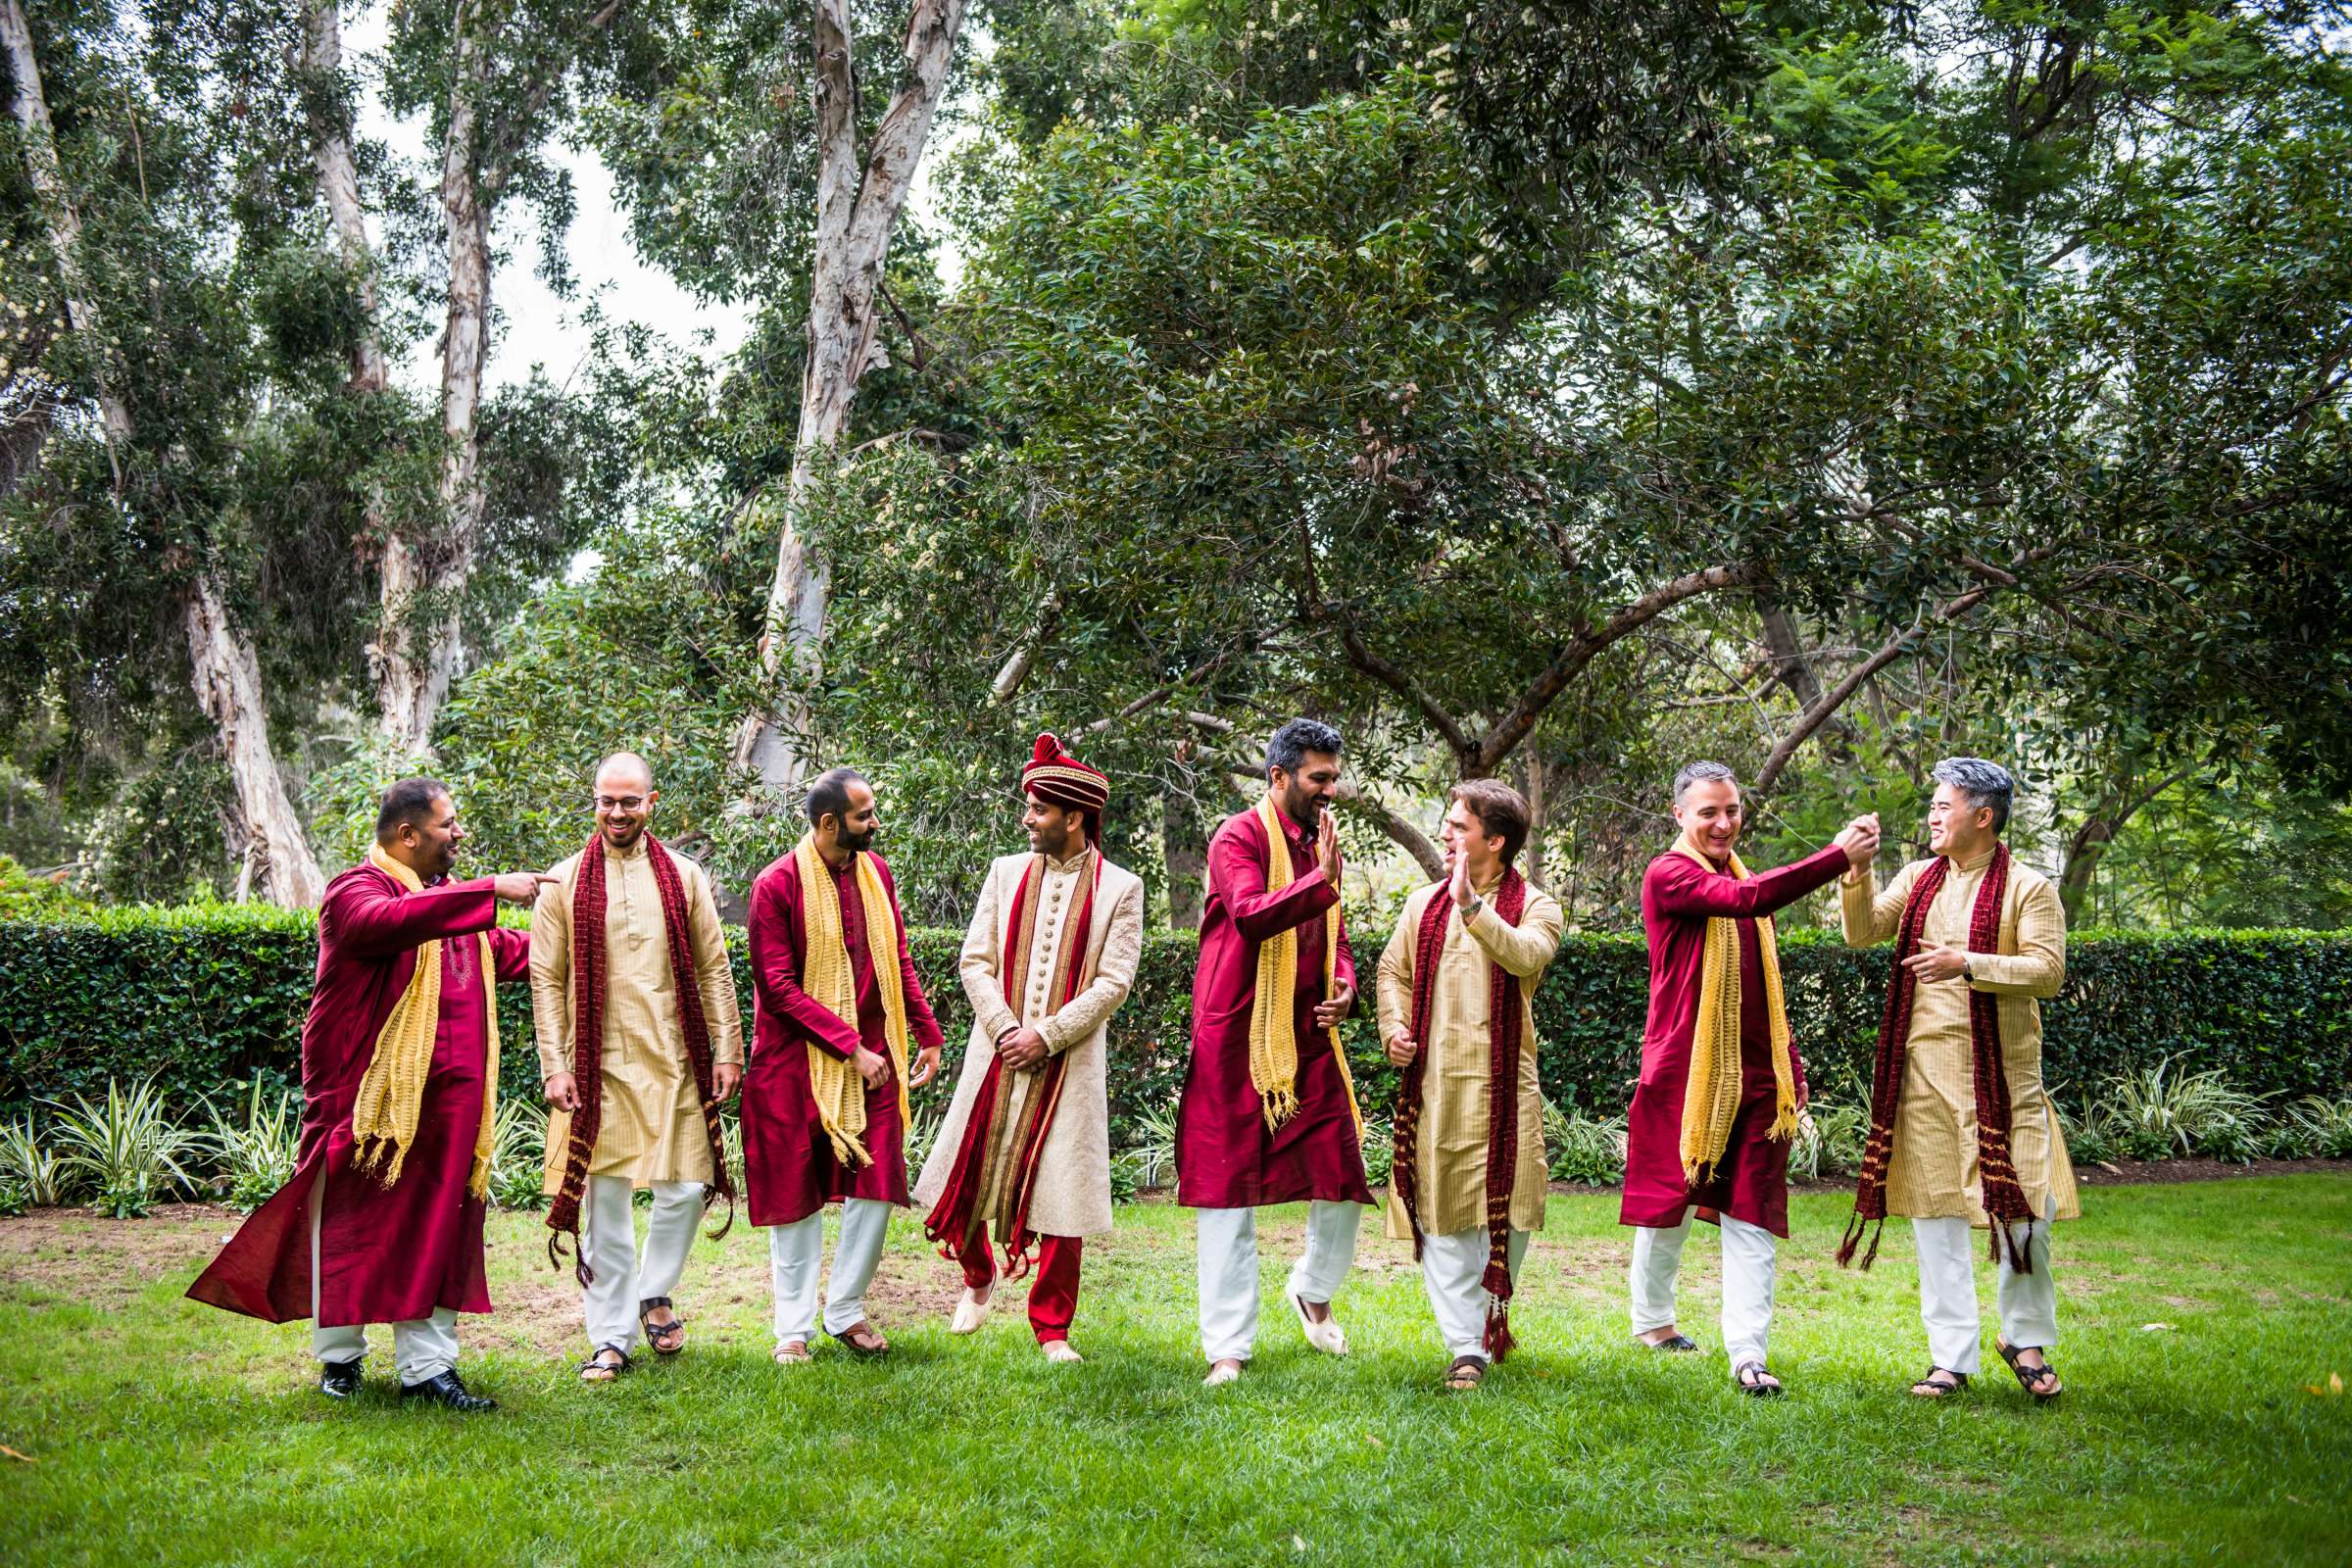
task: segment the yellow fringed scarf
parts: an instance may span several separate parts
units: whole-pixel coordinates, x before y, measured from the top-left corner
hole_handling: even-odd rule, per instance
[[[415,971],[380,1031],[358,1091],[352,1121],[357,1165],[388,1187],[397,1183],[419,1123],[424,1087],[430,1071],[439,1018],[442,940],[433,939],[417,947]],[[475,1197],[485,1197],[494,1144],[495,1098],[500,1056],[495,962],[489,935],[476,933],[486,1001],[487,1048],[481,1116],[467,1189]],[[377,847],[370,847],[367,860],[414,893],[423,890],[417,873]]]
[[[1741,1095],[1740,1025],[1741,1004],[1739,934],[1734,917],[1711,917],[1706,923],[1698,1000],[1681,1126],[1680,1153],[1687,1181],[1695,1186],[1723,1157]],[[1756,925],[1776,1091],[1776,1114],[1767,1136],[1787,1140],[1796,1131],[1796,1115],[1790,1031],[1787,1018],[1773,919],[1760,915]],[[1674,848],[1714,872],[1714,863],[1686,836]],[[1730,860],[1730,875],[1741,881],[1750,875],[1735,854]]]
[[[840,903],[830,867],[815,849],[812,835],[805,834],[794,851],[802,888],[806,946],[802,988],[855,1031],[858,1028],[855,972],[846,948]],[[910,1123],[907,1094],[907,1026],[897,924],[889,894],[869,856],[858,853],[854,860],[869,950],[885,1010],[887,1042],[897,1081],[903,1128]],[[812,1096],[837,1159],[862,1166],[872,1161],[859,1136],[866,1127],[864,1083],[852,1062],[811,1044],[808,1048]]]
[[[1262,1112],[1269,1131],[1281,1127],[1297,1110],[1298,1045],[1294,1021],[1298,945],[1297,928],[1287,928],[1260,944],[1250,1024],[1250,1066],[1252,1085],[1261,1098]],[[1261,798],[1255,811],[1268,839],[1267,893],[1279,892],[1294,880],[1287,836],[1271,795]],[[1349,1070],[1336,1029],[1327,1032],[1359,1137],[1363,1119],[1355,1101]],[[1324,994],[1327,999],[1336,991],[1337,926],[1327,910],[1324,950]]]

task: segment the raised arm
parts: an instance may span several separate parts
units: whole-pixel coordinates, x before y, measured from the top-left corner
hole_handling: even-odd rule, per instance
[[[1114,906],[1093,977],[1065,1006],[1039,1025],[1038,1032],[1049,1053],[1059,1054],[1101,1029],[1129,994],[1141,956],[1143,941],[1143,890],[1140,882],[1129,884]]]
[[[2047,999],[2056,996],[2063,984],[2065,972],[2065,917],[2062,904],[2053,885],[2037,877],[2021,891],[2017,922],[2018,953],[2011,955],[1969,955],[1970,988],[1987,993]]]
[[[1208,851],[1210,887],[1232,915],[1237,928],[1248,942],[1258,943],[1304,923],[1339,902],[1339,892],[1310,859],[1306,869],[1279,892],[1266,892],[1266,862],[1252,833],[1246,829],[1218,832]]]
[[[429,941],[487,930],[496,923],[496,897],[493,878],[482,878],[411,892],[396,891],[386,878],[364,874],[338,879],[320,909],[320,928],[338,947],[359,956],[383,958]]]
[[[1873,874],[1867,866],[1850,872],[1840,881],[1841,921],[1845,943],[1852,948],[1867,948],[1891,939],[1896,934],[1902,912],[1923,861],[1905,865],[1883,892],[1875,892]]]
[[[730,956],[711,880],[706,870],[683,861],[679,867],[687,879],[689,940],[693,950],[693,970],[702,1002],[714,1064],[741,1066],[745,1057],[739,1000]]]
[[[1004,998],[998,929],[1001,918],[997,876],[992,872],[985,880],[959,953],[958,978],[984,1037],[993,1043],[1019,1026],[1019,1020]]]
[[[1688,917],[1751,917],[1771,914],[1835,879],[1849,864],[1844,850],[1833,844],[1798,861],[1743,879],[1716,872],[1682,853],[1662,857],[1651,869],[1658,909],[1666,915]]]
[[[756,885],[748,919],[751,966],[759,1004],[788,1021],[794,1033],[843,1060],[853,1055],[860,1043],[858,1030],[801,988],[798,970],[799,956],[792,942],[790,906],[783,890],[789,871],[762,876]]]
[[[1530,888],[1519,925],[1514,927],[1499,917],[1491,904],[1483,905],[1468,926],[1470,935],[1495,963],[1519,979],[1532,982],[1539,977],[1557,952],[1565,916],[1555,900]]]
[[[542,1080],[574,1070],[570,1033],[573,1023],[568,997],[570,890],[567,879],[544,887],[534,906],[530,933],[529,964],[534,1029]]]

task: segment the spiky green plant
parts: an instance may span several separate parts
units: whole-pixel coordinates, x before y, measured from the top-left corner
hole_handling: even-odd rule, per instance
[[[58,1111],[55,1136],[64,1165],[84,1174],[95,1191],[95,1207],[113,1218],[144,1216],[160,1198],[185,1196],[196,1184],[186,1161],[202,1157],[203,1135],[178,1124],[151,1077],[124,1088],[111,1078],[105,1102],[97,1104],[77,1095],[73,1105],[49,1102]]]
[[[268,1097],[258,1078],[250,1087],[242,1114],[224,1113],[207,1098],[203,1102],[211,1124],[201,1138],[219,1168],[214,1183],[226,1202],[244,1212],[252,1212],[292,1179],[299,1155],[300,1118],[294,1096],[284,1092]]]

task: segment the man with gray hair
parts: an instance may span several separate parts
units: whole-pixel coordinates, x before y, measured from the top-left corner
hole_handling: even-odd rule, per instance
[[[1932,1366],[1909,1390],[1920,1398],[1949,1397],[1979,1370],[1981,1326],[1970,1249],[1971,1226],[1987,1228],[1998,1272],[1999,1353],[2036,1400],[2055,1399],[2062,1387],[2045,1354],[2056,1339],[2056,1297],[2049,1267],[2048,1224],[2080,1215],[2076,1184],[2054,1106],[2042,1084],[2039,999],[2056,996],[2064,979],[2065,924],[2061,900],[2047,879],[2015,860],[2000,837],[2011,812],[2015,785],[2006,769],[1979,758],[1951,758],[1938,763],[1929,816],[1931,858],[1908,863],[1882,893],[1862,866],[1843,878],[1842,908],[1845,941],[1857,949],[1893,938],[1894,955],[1874,1077],[1871,1124],[1852,1221],[1838,1256],[1850,1263],[1868,1234],[1865,1269],[1876,1255],[1878,1231],[1890,1213],[1912,1218]]]
[[[1743,1394],[1776,1396],[1783,1386],[1765,1367],[1777,1266],[1775,1238],[1787,1238],[1787,1157],[1806,1092],[1783,999],[1773,913],[1872,858],[1878,842],[1875,819],[1855,818],[1829,846],[1789,865],[1752,875],[1735,852],[1744,824],[1743,801],[1730,767],[1697,760],[1677,773],[1673,811],[1681,836],[1645,871],[1642,899],[1650,968],[1650,1000],[1639,1083],[1630,1108],[1621,1223],[1637,1228],[1630,1273],[1632,1330],[1638,1343],[1662,1351],[1697,1349],[1676,1324],[1675,1296],[1681,1256],[1694,1215],[1719,1224],[1724,1257],[1721,1327],[1730,1371]]]

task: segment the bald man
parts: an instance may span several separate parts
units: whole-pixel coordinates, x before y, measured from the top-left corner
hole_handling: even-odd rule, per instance
[[[602,762],[593,785],[596,832],[580,854],[558,864],[533,912],[530,966],[537,1041],[549,1105],[545,1190],[552,1199],[547,1224],[577,1249],[591,1353],[579,1370],[584,1383],[610,1383],[628,1370],[641,1344],[668,1356],[684,1348],[688,1327],[671,1300],[702,1214],[713,1199],[732,1196],[716,1108],[735,1094],[742,1075],[743,1046],[736,993],[712,887],[702,867],[666,849],[648,831],[660,798],[649,763],[634,754],[618,753]],[[642,1252],[636,1243],[632,1195],[650,1189],[653,1200]]]

